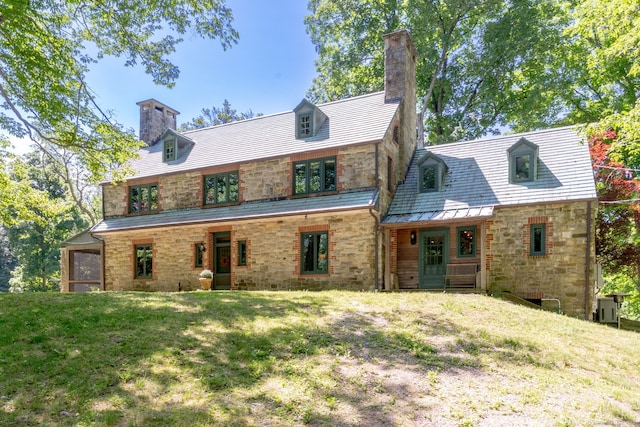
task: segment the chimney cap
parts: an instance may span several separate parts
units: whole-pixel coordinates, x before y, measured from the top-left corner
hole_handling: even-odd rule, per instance
[[[386,41],[389,39],[398,37],[399,38],[404,36],[406,43],[407,47],[411,50],[412,55],[417,57],[418,53],[416,48],[411,37],[411,35],[408,29],[404,29],[385,34],[381,37]]]
[[[172,113],[179,116],[180,112],[155,99],[153,98],[149,98],[149,99],[137,102],[136,105],[142,107],[146,105],[160,106],[164,108],[171,113]]]

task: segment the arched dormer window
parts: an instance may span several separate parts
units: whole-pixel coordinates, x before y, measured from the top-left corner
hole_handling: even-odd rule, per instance
[[[427,153],[418,160],[418,168],[419,172],[418,181],[418,192],[437,192],[441,190],[443,180],[448,168],[444,161],[434,154],[432,153]]]
[[[508,149],[509,169],[509,181],[512,183],[522,183],[535,181],[537,176],[538,150],[538,146],[522,137],[518,142]]]
[[[306,100],[304,100],[294,109],[295,117],[295,131],[296,139],[304,139],[316,136],[317,132],[327,119],[327,117],[318,107]]]

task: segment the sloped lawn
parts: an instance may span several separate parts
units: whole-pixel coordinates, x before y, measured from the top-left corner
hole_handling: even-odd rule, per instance
[[[532,309],[524,308],[486,296],[421,293],[392,294],[337,292],[196,292],[186,293],[0,294],[0,425],[41,426],[201,426],[212,425],[247,426],[317,425],[436,426],[637,426],[640,421],[640,335]]]

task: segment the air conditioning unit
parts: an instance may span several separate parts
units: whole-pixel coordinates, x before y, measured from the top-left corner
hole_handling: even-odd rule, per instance
[[[597,298],[597,318],[598,322],[603,323],[617,323],[618,311],[618,305],[613,298]]]

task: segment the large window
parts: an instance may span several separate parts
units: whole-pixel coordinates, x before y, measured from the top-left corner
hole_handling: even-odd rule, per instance
[[[336,190],[336,160],[333,156],[332,158],[318,159],[296,162],[293,164],[294,186],[294,195],[334,191]]]
[[[204,177],[204,204],[209,205],[238,202],[239,196],[239,187],[238,172],[236,171],[212,175],[208,175]]]
[[[530,256],[544,256],[546,250],[545,246],[546,232],[546,224],[530,224]]]
[[[476,253],[476,226],[470,226],[468,227],[458,227],[457,230],[458,240],[457,238],[458,249],[457,253],[458,257],[474,257]]]
[[[152,245],[150,244],[135,245],[135,279],[141,279],[152,278]]]
[[[324,232],[319,232],[301,233],[301,274],[328,274],[328,234],[325,230]]]
[[[158,183],[152,183],[150,184],[138,185],[129,187],[129,213],[134,213],[152,211],[158,210]]]

